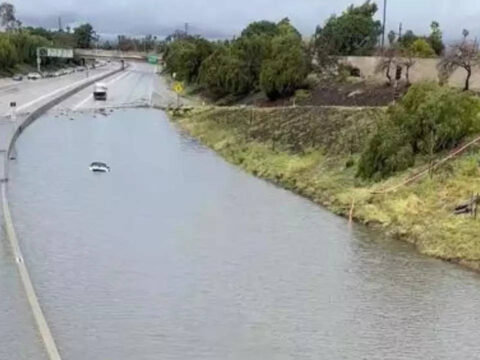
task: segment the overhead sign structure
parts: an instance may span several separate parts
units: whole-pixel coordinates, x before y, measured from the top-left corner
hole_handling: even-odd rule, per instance
[[[74,54],[73,49],[50,48],[47,48],[47,57],[66,58],[73,58],[74,56]]]
[[[69,48],[54,48],[41,47],[37,48],[37,65],[39,73],[41,71],[40,66],[41,68],[41,57],[63,58],[71,59],[74,57],[74,53],[73,49]]]

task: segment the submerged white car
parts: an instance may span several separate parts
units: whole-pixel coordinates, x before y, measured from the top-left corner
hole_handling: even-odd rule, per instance
[[[89,168],[90,171],[95,172],[99,172],[106,173],[110,172],[110,167],[106,164],[102,162],[92,162]]]

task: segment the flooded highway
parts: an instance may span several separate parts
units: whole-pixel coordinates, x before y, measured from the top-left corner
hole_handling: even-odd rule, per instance
[[[161,111],[146,109],[85,110],[77,114],[58,109],[38,120],[22,134],[16,146],[18,157],[11,165],[10,201],[19,236],[37,293],[62,356],[67,360],[240,359],[432,359],[473,358],[479,353],[480,319],[480,277],[476,273],[417,254],[409,245],[389,240],[361,226],[349,227],[346,221],[297,196],[251,176],[234,167],[175,128]],[[2,296],[2,307],[15,314],[14,321],[0,322],[0,346],[19,355],[7,357],[0,351],[0,358],[43,359],[27,306],[22,302],[13,264],[4,243],[0,259],[0,285],[8,287],[8,297]],[[108,174],[92,174],[87,168],[92,161],[105,161],[113,170]],[[11,337],[29,345],[13,346]],[[0,320],[10,318],[6,310],[2,310]],[[149,81],[140,81],[141,86],[150,87]],[[69,107],[82,102],[81,95]],[[117,82],[129,81],[130,75]]]

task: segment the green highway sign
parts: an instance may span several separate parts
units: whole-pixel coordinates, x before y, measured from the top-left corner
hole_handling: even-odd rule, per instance
[[[149,55],[148,58],[148,62],[151,64],[157,64],[158,62],[158,57],[155,55]]]

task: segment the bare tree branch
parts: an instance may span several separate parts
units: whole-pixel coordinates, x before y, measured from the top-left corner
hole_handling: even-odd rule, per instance
[[[468,39],[468,31],[464,30],[463,34],[464,36],[462,40],[452,45],[438,65],[440,81],[447,81],[456,69],[462,68],[468,73],[465,81],[464,92],[470,89],[470,79],[472,75],[473,68],[474,68],[480,65],[479,50],[479,44],[476,38],[472,41]]]

